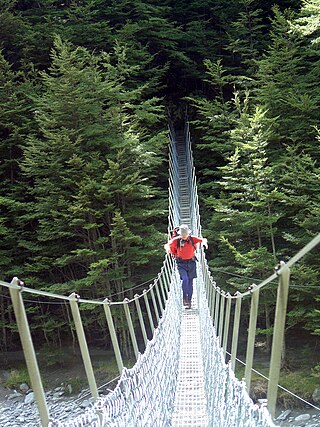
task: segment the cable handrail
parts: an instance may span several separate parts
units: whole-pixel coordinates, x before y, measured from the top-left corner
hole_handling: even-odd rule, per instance
[[[65,301],[71,301],[75,298],[68,296],[53,293],[46,291],[39,290],[31,288],[25,286],[23,281],[22,281],[16,277],[12,281],[18,281],[19,285],[12,283],[8,283],[0,280],[0,286],[13,289],[17,289],[23,292],[29,293],[35,295],[44,296],[49,298],[53,298]],[[143,293],[141,294],[135,294],[133,298],[125,298],[121,301],[111,301],[110,296],[106,297],[102,300],[89,299],[82,298],[78,295],[77,300],[79,303],[83,303],[97,305],[103,305],[107,304],[111,306],[116,305],[122,305],[130,303],[145,296]],[[148,289],[145,288],[142,292],[144,291],[149,292],[156,286],[160,276],[160,272],[157,278],[153,278],[154,282],[149,285]],[[125,291],[129,291],[129,289]]]
[[[286,262],[280,261],[280,265],[275,267],[275,272],[262,282],[258,284],[253,284],[254,286],[249,290],[244,292],[236,291],[235,295],[228,295],[232,299],[242,298],[251,294],[258,291],[279,277],[283,272],[287,270],[291,267],[307,254],[320,243],[320,233],[316,236],[307,244],[296,254]],[[213,283],[213,285],[219,294],[222,295],[222,289],[217,287]]]

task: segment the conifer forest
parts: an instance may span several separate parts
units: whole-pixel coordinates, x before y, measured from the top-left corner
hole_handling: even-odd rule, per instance
[[[186,113],[189,119],[197,177],[203,233],[209,240],[207,255],[212,274],[219,286],[233,293],[270,276],[279,262],[291,258],[320,231],[320,1],[313,0],[0,0],[0,279],[9,282],[17,275],[29,287],[65,295],[75,292],[87,299],[122,299],[135,293],[156,276],[162,264],[167,237],[168,191],[168,121],[178,128],[183,127]],[[318,246],[292,269],[286,332],[311,341],[319,353],[320,335],[320,250]],[[38,345],[59,345],[72,340],[67,310],[63,304],[51,305],[47,298],[38,298],[25,307],[36,328],[32,331]],[[20,345],[8,291],[0,288],[0,351],[14,350]],[[271,336],[277,287],[277,283],[265,298],[259,313],[259,334],[267,343]],[[83,308],[86,327],[94,344],[109,346],[96,334],[97,326],[106,320],[89,306]],[[120,312],[117,329],[125,339]],[[319,361],[311,367],[320,377]]]

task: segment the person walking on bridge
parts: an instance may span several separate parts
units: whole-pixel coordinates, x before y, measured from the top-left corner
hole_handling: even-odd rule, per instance
[[[182,281],[183,301],[184,305],[189,309],[191,308],[191,302],[193,291],[193,279],[197,277],[195,252],[199,244],[203,244],[204,247],[208,247],[207,239],[202,237],[202,238],[192,235],[188,225],[182,224],[175,229],[176,234],[165,246],[166,251],[175,258],[180,277]]]

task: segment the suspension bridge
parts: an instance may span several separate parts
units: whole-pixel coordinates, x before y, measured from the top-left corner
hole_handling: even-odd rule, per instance
[[[232,295],[217,286],[209,270],[205,254],[202,248],[197,249],[197,278],[194,282],[195,290],[190,311],[183,308],[181,282],[174,261],[169,255],[165,256],[162,268],[154,282],[147,289],[131,298],[116,302],[87,300],[74,293],[68,296],[58,295],[28,288],[16,277],[9,283],[0,281],[0,285],[9,289],[24,354],[39,412],[39,425],[46,427],[105,426],[132,427],[144,426],[165,427],[198,427],[273,426],[275,413],[290,275],[290,268],[320,242],[320,234],[286,263],[281,263],[273,274],[258,285],[252,285],[248,291]],[[24,303],[24,295],[30,293],[66,301],[70,306],[93,404],[76,417],[72,419],[63,413],[58,420],[50,417]],[[188,124],[181,133],[170,129],[169,160],[169,201],[168,232],[181,223],[187,223],[195,235],[201,236],[201,228],[195,171],[193,161]],[[277,298],[267,397],[267,406],[255,404],[249,396],[252,372],[259,299],[259,293],[275,279],[279,281]],[[120,375],[116,388],[105,395],[99,395],[81,316],[81,303],[92,304],[103,307]],[[115,306],[123,306],[136,362],[129,370],[124,365],[114,322],[113,310]],[[237,354],[241,309],[243,298],[249,299],[250,309],[244,380],[238,380],[234,373]],[[152,331],[152,339],[147,339],[147,329]],[[137,335],[142,336],[142,342],[138,342]],[[139,320],[133,322],[133,317]]]

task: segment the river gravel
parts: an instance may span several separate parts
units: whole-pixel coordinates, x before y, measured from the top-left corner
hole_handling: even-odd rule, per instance
[[[0,404],[0,427],[41,427],[37,406],[34,400],[34,394],[30,389],[22,392],[7,390],[7,394],[2,394]],[[56,420],[59,419],[63,421],[71,420],[85,412],[86,408],[90,407],[92,403],[89,390],[83,390],[78,396],[68,396],[68,391],[61,387],[57,387],[53,391],[45,393],[46,400],[50,417]],[[299,426],[310,427],[320,427],[320,410],[306,408],[298,410],[278,410],[275,425],[281,427]],[[161,427],[167,426],[157,426]]]

